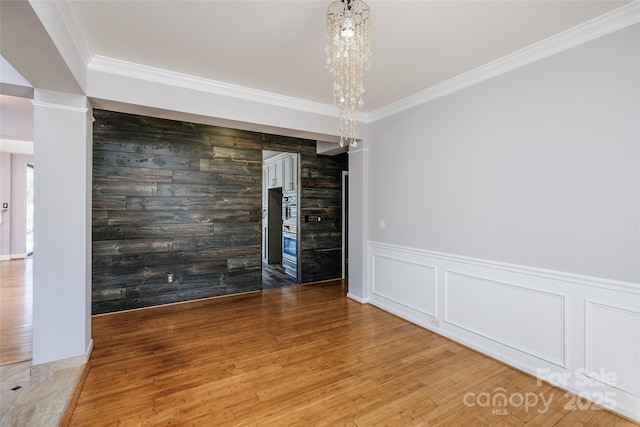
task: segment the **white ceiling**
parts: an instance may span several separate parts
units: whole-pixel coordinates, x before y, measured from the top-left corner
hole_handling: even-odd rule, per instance
[[[291,1],[215,1],[70,1],[85,35],[89,54],[108,57],[326,104],[332,104],[330,75],[325,67],[325,14],[330,1],[305,0]],[[593,0],[550,1],[546,0],[522,1],[505,0],[495,1],[381,1],[371,0],[373,66],[366,76],[365,112],[370,112],[530,45],[623,5],[629,1]]]
[[[331,77],[325,67],[325,14],[331,0],[246,1],[128,0],[93,1],[65,0],[64,4],[69,12],[71,34],[79,34],[88,60],[97,55],[191,75],[324,104],[331,104]],[[624,5],[630,1],[598,0],[513,0],[429,1],[369,0],[372,23],[373,66],[365,76],[365,113],[374,111],[550,37]],[[33,129],[25,120],[33,118],[31,104],[2,95],[0,99],[3,119],[0,139],[33,140]],[[3,72],[2,81],[6,82],[7,72]]]

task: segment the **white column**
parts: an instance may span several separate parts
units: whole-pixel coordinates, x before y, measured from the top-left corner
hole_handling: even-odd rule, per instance
[[[349,249],[348,292],[348,297],[365,304],[369,298],[368,260],[367,250],[369,215],[368,175],[369,159],[369,149],[366,141],[360,141],[357,148],[349,148]]]
[[[91,348],[91,229],[92,131],[92,117],[87,98],[82,96],[36,89],[34,95],[34,249],[33,272],[33,366],[80,356],[88,356]]]

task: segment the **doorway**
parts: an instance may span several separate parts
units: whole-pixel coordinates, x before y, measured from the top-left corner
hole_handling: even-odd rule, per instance
[[[33,255],[34,243],[34,238],[33,234],[34,228],[33,226],[34,222],[34,167],[32,163],[27,163],[26,168],[26,196],[25,194],[26,202],[26,251],[27,257],[31,257]]]
[[[262,289],[274,288],[293,285],[299,283],[298,242],[298,208],[297,204],[299,175],[299,153],[292,152],[263,150],[262,215]]]
[[[282,230],[283,226],[282,213],[282,187],[268,189],[268,203],[267,207],[268,227],[267,250],[267,264],[282,264]]]
[[[0,322],[0,333],[2,337],[2,346],[0,346],[0,365],[4,365],[27,361],[32,358],[33,291],[33,262],[31,258],[33,253],[33,209],[34,205],[33,186],[34,179],[32,158],[26,159],[24,154],[11,154],[11,160],[14,171],[10,175],[12,194],[9,212],[13,214],[10,224],[15,234],[10,246],[14,255],[11,259],[0,262],[0,312],[2,312],[2,322]]]

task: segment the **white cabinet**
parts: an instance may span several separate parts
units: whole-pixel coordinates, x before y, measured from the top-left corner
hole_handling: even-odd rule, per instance
[[[297,191],[297,177],[298,173],[297,160],[298,155],[295,153],[290,153],[282,158],[284,174],[283,192],[293,192]]]
[[[265,161],[264,166],[267,171],[265,177],[266,188],[282,188],[283,193],[296,192],[298,185],[298,153],[283,153]]]
[[[268,188],[273,188],[282,187],[283,183],[283,171],[282,156],[274,159],[267,162],[268,172]]]

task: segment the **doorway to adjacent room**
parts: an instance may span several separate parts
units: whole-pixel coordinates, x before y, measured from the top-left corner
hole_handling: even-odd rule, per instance
[[[263,150],[262,216],[262,289],[281,287],[299,283],[299,275],[298,248],[299,244],[298,233],[298,206],[297,202],[299,192],[298,153]]]

